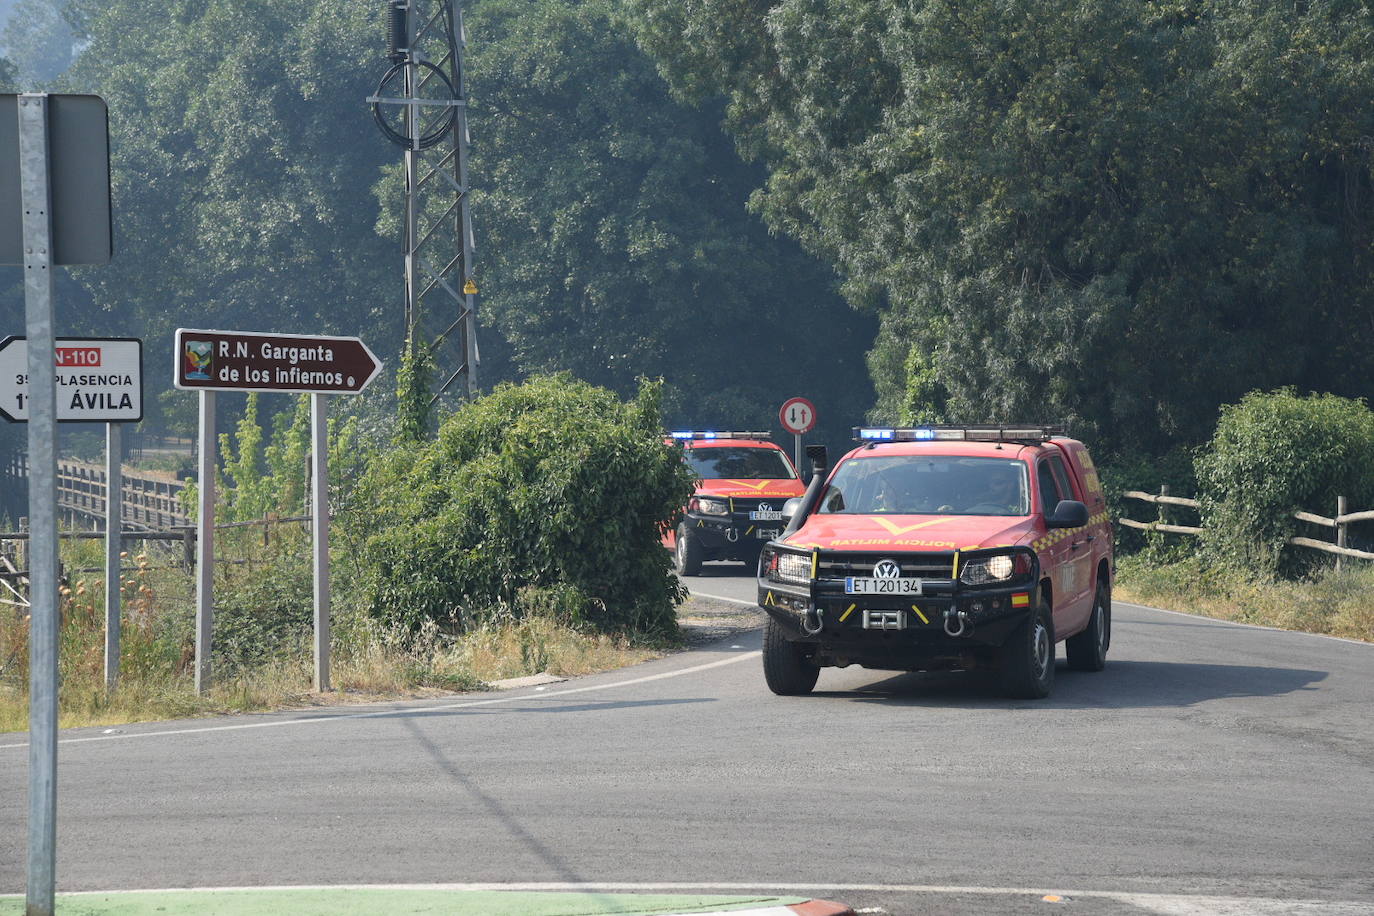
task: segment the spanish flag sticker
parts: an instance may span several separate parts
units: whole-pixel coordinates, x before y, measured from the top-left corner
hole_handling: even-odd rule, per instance
[[[1024,607],[1028,606],[1030,602],[1030,598],[1028,593],[1013,593],[1011,596],[1011,605],[1014,607]]]

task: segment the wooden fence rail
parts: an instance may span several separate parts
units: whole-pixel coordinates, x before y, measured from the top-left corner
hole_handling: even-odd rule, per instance
[[[18,585],[27,585],[28,574],[26,545],[30,535],[27,530],[0,533],[0,603],[27,607],[27,601],[17,589]],[[179,542],[182,547],[182,566],[189,570],[195,566],[197,530],[193,524],[176,525],[170,531],[156,531],[140,529],[123,529],[120,537],[132,541],[164,541]],[[263,527],[263,546],[269,545],[272,527],[284,524],[307,524],[314,518],[309,515],[284,517],[270,514],[260,519],[216,524],[214,528],[218,530],[257,527]],[[63,531],[58,533],[59,539],[104,539],[105,533],[98,531]],[[26,527],[27,519],[21,519],[21,528]],[[12,541],[14,548],[12,554],[7,547]],[[247,562],[222,560],[218,562]]]
[[[191,523],[182,508],[180,496],[186,482],[126,467],[122,471],[121,514],[125,526],[150,530],[165,530]],[[60,458],[57,468],[57,490],[58,508],[68,514],[103,524],[106,517],[107,475],[103,465]],[[8,479],[21,480],[26,478],[28,473],[26,456],[14,456],[5,470]]]
[[[1336,533],[1335,543],[1304,537],[1293,537],[1286,540],[1289,545],[1319,550],[1336,556],[1336,566],[1340,569],[1342,557],[1374,560],[1374,553],[1347,547],[1348,525],[1355,522],[1374,521],[1374,510],[1347,512],[1346,497],[1338,497],[1337,515],[1329,517],[1298,510],[1291,515],[1294,519],[1334,529]],[[1204,527],[1177,525],[1164,522],[1162,509],[1160,521],[1144,522],[1122,517],[1117,520],[1119,524],[1134,529],[1200,536]],[[1169,496],[1165,486],[1158,495],[1135,490],[1123,492],[1123,498],[1161,505],[1181,506],[1196,509],[1200,506],[1197,499]]]

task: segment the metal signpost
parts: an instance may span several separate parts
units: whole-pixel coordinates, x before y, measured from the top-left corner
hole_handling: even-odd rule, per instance
[[[330,600],[328,554],[327,395],[362,392],[383,366],[359,338],[285,335],[240,331],[177,329],[175,341],[174,386],[201,392],[196,653],[196,689],[202,693],[209,689],[213,615],[213,544],[215,452],[215,395],[216,391],[304,393],[312,394],[312,522],[314,573],[315,690],[330,690]]]
[[[58,416],[52,268],[57,265],[107,263],[111,255],[107,116],[104,102],[97,97],[31,93],[0,95],[0,263],[23,265],[24,276],[27,347],[30,556],[30,717],[28,846],[26,905],[27,916],[51,916],[55,907],[55,888],[58,673],[58,549],[56,523],[56,424]]]
[[[815,427],[817,415],[814,405],[804,397],[793,397],[784,402],[779,412],[779,418],[782,426],[794,435],[794,460],[798,473],[802,473],[802,435]]]

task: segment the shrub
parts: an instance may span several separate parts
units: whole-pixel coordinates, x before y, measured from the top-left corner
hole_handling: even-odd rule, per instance
[[[1251,392],[1235,405],[1224,406],[1213,440],[1199,451],[1196,466],[1206,549],[1221,560],[1268,575],[1296,575],[1309,569],[1319,560],[1314,552],[1281,549],[1302,524],[1291,518],[1295,509],[1333,515],[1338,495],[1346,495],[1354,508],[1374,506],[1374,414],[1363,401],[1323,394],[1304,397],[1289,388],[1270,392]]]
[[[664,443],[659,409],[660,385],[645,383],[635,399],[625,404],[610,392],[559,374],[504,387],[466,406],[445,421],[433,443],[401,443],[374,462],[361,484],[347,523],[370,532],[362,540],[363,598],[372,616],[414,628],[429,619],[461,630],[497,620],[549,613],[605,631],[627,630],[663,635],[675,632],[674,606],[683,595],[660,543],[662,527],[691,496],[692,480],[675,448]]]

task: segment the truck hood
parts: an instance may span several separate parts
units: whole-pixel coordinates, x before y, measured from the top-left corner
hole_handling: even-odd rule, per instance
[[[943,515],[868,515],[820,514],[811,516],[800,530],[784,539],[783,543],[796,547],[849,550],[945,551],[1016,545],[1026,543],[1037,534],[1039,528],[1034,517],[963,516]]]
[[[724,497],[755,498],[772,498],[781,500],[804,495],[805,485],[798,479],[710,479],[699,482],[696,489],[696,495]]]

